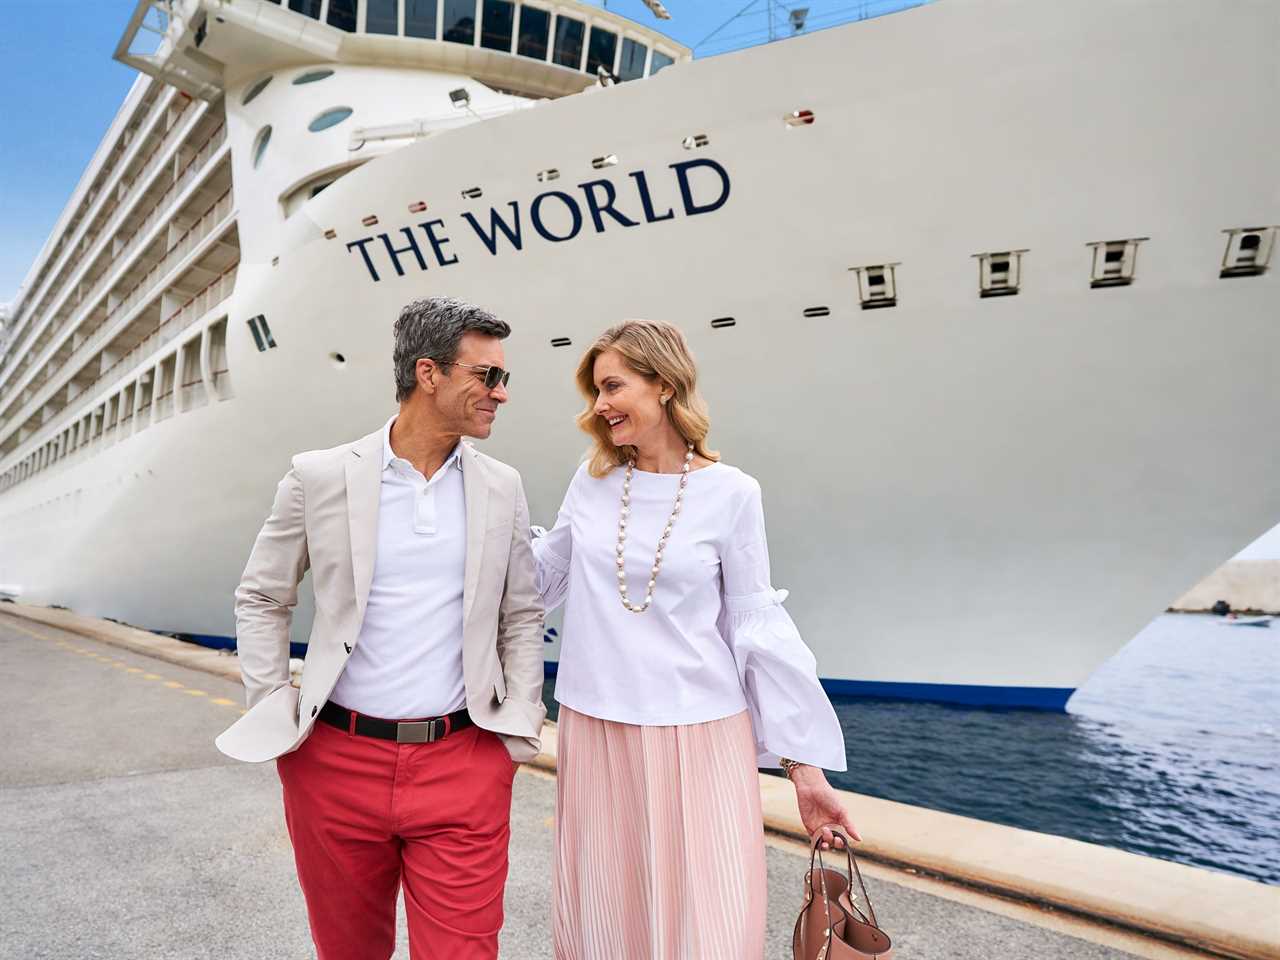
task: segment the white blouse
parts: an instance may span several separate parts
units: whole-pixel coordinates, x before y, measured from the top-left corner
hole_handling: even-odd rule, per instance
[[[756,480],[736,468],[718,463],[691,472],[681,510],[665,549],[651,607],[640,615],[623,608],[618,589],[616,547],[624,467],[597,480],[581,465],[571,482],[553,528],[533,541],[541,594],[548,610],[565,603],[564,629],[555,694],[558,703],[592,717],[640,725],[682,725],[721,719],[749,709],[761,767],[777,767],[779,755],[839,772],[847,769],[841,725],[816,675],[816,662],[781,603],[788,594],[771,586],[760,486]],[[659,536],[670,515],[681,475],[633,472],[625,556],[628,591],[633,602],[643,602]]]

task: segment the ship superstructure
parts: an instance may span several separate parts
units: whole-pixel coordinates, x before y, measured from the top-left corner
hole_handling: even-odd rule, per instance
[[[522,468],[536,521],[549,522],[582,448],[571,369],[591,336],[621,316],[662,316],[684,327],[701,361],[719,448],[763,483],[776,577],[833,690],[1058,709],[1089,672],[1189,585],[1280,519],[1280,490],[1267,440],[1280,428],[1280,326],[1273,252],[1280,209],[1268,160],[1280,142],[1268,112],[1280,89],[1269,55],[1280,35],[1273,5],[970,3],[955,0],[704,61],[657,33],[600,9],[568,2],[361,0],[140,2],[116,55],[142,71],[11,310],[0,367],[0,591],[216,641],[233,634],[229,595],[289,454],[367,433],[391,412],[390,324],[408,299],[445,292],[486,304],[514,324],[507,355],[518,387],[487,449]],[[297,639],[305,639],[310,601],[299,606]]]

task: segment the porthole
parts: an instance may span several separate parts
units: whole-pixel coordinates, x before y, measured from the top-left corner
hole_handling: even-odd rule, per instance
[[[242,99],[242,105],[247,105],[255,99],[263,92],[273,79],[273,75],[268,75],[252,85],[244,95]]]
[[[336,107],[325,111],[317,116],[309,123],[308,128],[311,132],[319,132],[337,125],[349,117],[353,112],[352,108],[346,107]]]
[[[346,360],[345,356],[339,352],[331,352],[329,358],[334,367],[340,369],[345,366]]]
[[[252,154],[252,164],[254,169],[258,168],[270,140],[272,128],[269,124],[260,130],[255,139]]]
[[[301,85],[316,82],[327,78],[333,75],[334,71],[330,69],[318,69],[305,72],[294,78],[292,82],[295,85]]]

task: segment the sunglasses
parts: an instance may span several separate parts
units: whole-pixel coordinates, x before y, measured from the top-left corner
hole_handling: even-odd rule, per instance
[[[500,385],[506,387],[510,379],[510,372],[498,366],[470,364],[452,360],[452,365],[483,371],[483,382],[486,389],[493,390]]]

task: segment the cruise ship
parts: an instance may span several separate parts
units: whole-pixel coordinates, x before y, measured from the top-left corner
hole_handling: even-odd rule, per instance
[[[1280,7],[1269,1],[947,0],[704,59],[645,24],[571,0],[140,0],[114,55],[140,73],[5,316],[0,362],[0,592],[216,644],[233,643],[232,591],[291,454],[360,437],[392,414],[391,324],[409,299],[446,294],[480,303],[511,322],[512,397],[484,449],[522,470],[535,522],[549,524],[584,448],[572,374],[582,350],[604,326],[631,315],[667,319],[683,327],[697,355],[713,418],[712,445],[763,484],[775,580],[833,692],[1062,710],[1073,690],[1175,598],[1280,519],[1280,287],[1276,267]],[[305,595],[295,618],[295,640],[304,643],[313,611]],[[559,644],[551,622],[546,655],[552,672]]]

